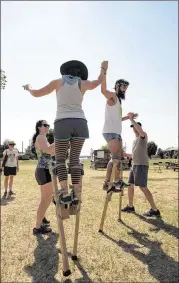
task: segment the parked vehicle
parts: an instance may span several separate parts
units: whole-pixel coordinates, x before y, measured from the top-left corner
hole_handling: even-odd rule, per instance
[[[21,160],[30,160],[30,158],[28,154],[20,153],[19,152],[19,156],[18,159]]]
[[[91,168],[97,170],[99,168],[107,168],[107,165],[109,161],[111,158],[110,151],[108,150],[94,150],[92,154],[91,161],[90,169]]]

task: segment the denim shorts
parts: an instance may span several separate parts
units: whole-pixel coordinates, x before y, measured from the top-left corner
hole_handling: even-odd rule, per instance
[[[116,133],[103,133],[103,136],[104,138],[107,142],[113,139],[117,139],[122,140],[122,139],[121,135],[120,135]]]

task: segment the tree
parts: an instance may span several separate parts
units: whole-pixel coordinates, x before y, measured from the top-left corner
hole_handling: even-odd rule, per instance
[[[7,78],[4,71],[1,69],[0,68],[1,78],[1,89],[5,89],[6,84],[7,82]]]
[[[8,144],[10,140],[9,139],[5,139],[3,142],[3,145],[7,147],[8,147]]]
[[[4,140],[2,145],[0,145],[0,158],[2,158],[4,150],[8,149],[8,145],[9,139],[6,139]]]
[[[53,129],[49,129],[49,131],[47,135],[47,139],[50,144],[52,144],[54,141],[54,130]]]
[[[25,153],[26,154],[28,155],[30,159],[35,159],[36,158],[36,154],[35,154],[33,149],[32,151],[32,146],[30,145],[26,148]]]
[[[151,157],[151,156],[156,154],[157,150],[157,146],[158,147],[155,143],[156,142],[151,141],[149,142],[148,143],[148,155],[150,159]]]
[[[107,144],[100,147],[102,148],[99,149],[104,150],[108,150],[108,145]]]
[[[162,160],[164,157],[164,151],[160,148],[158,148],[157,153],[157,154]]]

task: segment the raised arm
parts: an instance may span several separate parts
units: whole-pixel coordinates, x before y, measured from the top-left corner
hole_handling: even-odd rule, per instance
[[[111,92],[107,90],[106,75],[108,67],[108,61],[104,61],[102,64],[102,68],[104,71],[104,76],[102,78],[101,89],[101,93],[107,98],[105,99],[109,99],[113,98],[115,102],[115,93],[113,92]]]
[[[49,83],[49,84],[42,88],[37,90],[32,89],[28,84],[23,86],[24,90],[26,90],[30,92],[32,96],[37,97],[39,97],[47,95],[51,93],[55,90],[57,89],[58,81],[60,80],[54,80]]]
[[[49,154],[53,154],[55,150],[55,144],[53,143],[50,145],[49,145],[45,136],[41,135],[39,135],[36,140],[35,145],[37,147],[42,150],[46,153]]]
[[[132,119],[130,119],[132,124],[135,128],[139,135],[140,136],[143,138],[147,137],[147,135],[140,126],[139,124]]]
[[[85,80],[87,81],[82,81],[81,88],[81,89],[83,93],[88,90],[92,90],[96,88],[101,84],[102,80],[102,79],[105,75],[106,73],[105,69],[101,66],[100,73],[97,80],[91,80],[93,81]]]

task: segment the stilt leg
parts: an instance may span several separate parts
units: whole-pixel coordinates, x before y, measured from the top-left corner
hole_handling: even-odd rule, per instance
[[[112,193],[108,193],[110,194],[107,194],[105,201],[105,202],[102,215],[101,220],[99,231],[100,232],[104,231],[103,230],[104,222],[108,206],[109,201],[111,200]],[[111,176],[110,181],[110,185],[111,187],[114,179],[114,178],[116,170],[117,164],[118,164],[118,160],[114,160],[113,163],[113,167]]]
[[[81,202],[82,186],[82,177],[81,175],[80,184],[79,188],[74,189],[74,193],[77,198],[79,201],[79,203],[78,204],[74,206],[74,211],[73,209],[73,205],[71,208],[72,213],[69,214],[74,214],[76,215],[75,224],[75,228],[74,243],[72,256],[72,260],[77,260],[77,252],[78,240],[79,230],[80,216]]]
[[[58,188],[55,188],[53,185],[54,196],[56,204],[56,212],[58,227],[59,234],[60,240],[60,245],[62,257],[63,269],[63,275],[67,277],[67,275],[68,277],[71,273],[69,265],[68,256],[67,252],[65,236],[64,232],[63,219],[69,218],[68,206],[62,205],[60,204],[58,195],[57,194]]]

